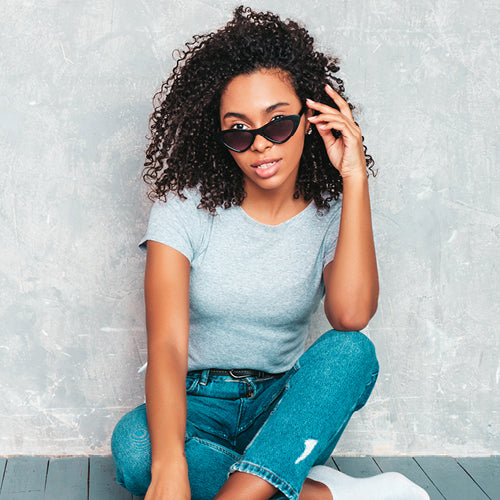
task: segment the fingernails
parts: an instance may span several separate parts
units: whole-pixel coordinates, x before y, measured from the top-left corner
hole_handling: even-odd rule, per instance
[[[306,101],[309,103],[313,103],[316,102],[308,98],[306,98]]]
[[[325,87],[331,90],[333,90],[333,88],[328,84],[326,84]]]

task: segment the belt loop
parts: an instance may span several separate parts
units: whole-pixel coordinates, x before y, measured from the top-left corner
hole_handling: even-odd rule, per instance
[[[209,375],[209,369],[203,369],[200,375],[200,379],[199,383],[202,385],[206,385]]]

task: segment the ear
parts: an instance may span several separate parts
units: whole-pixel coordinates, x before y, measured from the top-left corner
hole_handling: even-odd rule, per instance
[[[308,121],[308,118],[314,115],[314,110],[310,108],[308,108],[306,112],[304,114],[307,126],[305,132],[308,133],[312,126],[311,122]]]

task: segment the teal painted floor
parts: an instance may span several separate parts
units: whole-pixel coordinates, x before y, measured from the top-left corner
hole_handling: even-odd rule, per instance
[[[143,497],[134,497],[116,483],[113,464],[111,456],[69,457],[60,458],[42,457],[17,456],[6,458],[0,457],[0,500],[138,500]],[[445,456],[385,457],[338,457],[334,456],[325,464],[356,477],[368,477],[382,472],[393,471],[401,472],[428,492],[431,499],[464,500],[500,500],[500,456],[473,458],[456,458]]]

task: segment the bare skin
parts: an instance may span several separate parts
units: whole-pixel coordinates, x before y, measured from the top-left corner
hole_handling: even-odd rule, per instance
[[[279,490],[263,479],[251,474],[237,471],[231,474],[229,478],[213,500],[267,500]],[[303,485],[299,496],[299,500],[332,500],[332,496],[329,490],[324,484],[310,479],[306,479]]]

